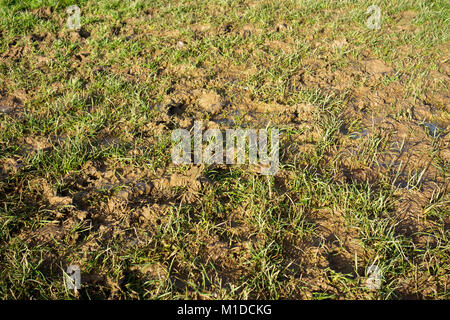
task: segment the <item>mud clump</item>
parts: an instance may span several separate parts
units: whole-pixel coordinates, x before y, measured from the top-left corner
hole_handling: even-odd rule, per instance
[[[371,60],[364,61],[363,64],[365,68],[366,72],[367,72],[372,75],[376,76],[385,75],[389,75],[393,73],[393,68],[390,67],[386,65],[383,61],[376,59],[369,59]]]
[[[227,104],[228,103],[224,102],[218,94],[210,91],[211,92],[207,92],[203,93],[199,99],[198,103],[201,109],[211,114],[218,114]]]

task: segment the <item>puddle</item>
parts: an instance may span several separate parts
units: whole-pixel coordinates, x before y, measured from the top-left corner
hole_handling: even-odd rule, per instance
[[[364,130],[360,132],[354,132],[350,134],[349,135],[350,139],[353,139],[354,140],[362,138],[368,135],[368,134],[367,130]]]
[[[434,138],[438,138],[443,136],[445,130],[430,122],[426,122],[428,123],[423,123],[422,125],[427,133],[429,135]]]

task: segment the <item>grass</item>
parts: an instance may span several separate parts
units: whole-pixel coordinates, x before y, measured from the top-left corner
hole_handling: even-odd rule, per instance
[[[373,1],[383,12],[380,32],[366,28],[368,3],[361,1],[130,1],[40,1],[4,1],[0,5],[0,106],[16,106],[16,112],[0,112],[0,298],[9,299],[449,299],[448,123],[448,45],[450,5],[445,1]],[[170,159],[172,129],[190,128],[192,120],[203,120],[206,126],[258,128],[275,127],[280,129],[280,171],[273,177],[260,176],[251,166],[201,166],[200,175],[192,177],[192,166],[175,166]],[[215,92],[230,104],[214,115],[198,107],[197,92]],[[83,287],[77,292],[66,289],[62,275],[70,264],[81,265]],[[382,270],[382,287],[377,291],[366,289],[367,268],[375,263]],[[81,32],[68,30],[66,8],[75,3],[81,8]],[[162,186],[143,194],[136,191],[140,181]],[[185,110],[179,115],[166,112],[172,98]],[[372,59],[380,62],[387,72],[370,71]],[[437,125],[440,135],[432,135],[424,123]],[[170,184],[171,177],[182,177],[179,184]]]

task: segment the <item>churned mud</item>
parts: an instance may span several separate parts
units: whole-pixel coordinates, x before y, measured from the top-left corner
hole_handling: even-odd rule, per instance
[[[121,20],[110,27],[106,38],[131,48],[142,43],[139,53],[120,58],[96,45],[104,36],[93,24],[76,31],[64,30],[64,15],[55,14],[54,8],[45,7],[29,12],[39,19],[61,25],[57,32],[43,31],[9,39],[0,54],[3,66],[30,68],[29,78],[47,79],[47,87],[28,87],[25,80],[15,80],[3,71],[0,87],[0,130],[11,131],[11,136],[0,144],[0,200],[20,222],[0,239],[5,247],[15,241],[52,248],[44,252],[39,269],[45,276],[58,277],[71,260],[82,267],[84,286],[102,298],[143,297],[138,285],[145,283],[151,292],[186,294],[193,298],[227,297],[226,292],[239,292],[243,298],[346,298],[380,297],[363,289],[352,294],[335,279],[344,276],[351,285],[362,289],[368,264],[388,259],[390,252],[379,251],[383,231],[407,243],[410,250],[432,250],[446,244],[435,233],[449,234],[448,200],[443,201],[448,191],[450,75],[447,44],[441,45],[435,61],[438,68],[421,70],[419,86],[428,89],[415,96],[411,63],[418,49],[408,44],[399,49],[398,63],[384,61],[380,53],[341,33],[336,39],[328,28],[311,27],[301,43],[317,53],[304,55],[283,77],[269,77],[260,71],[272,69],[275,57],[297,54],[301,46],[290,36],[282,36],[292,30],[292,21],[274,21],[269,25],[225,21],[220,25],[194,20],[182,30],[153,28],[142,21],[160,15],[161,8],[147,7],[143,14]],[[204,129],[280,129],[280,169],[272,178],[259,175],[258,165],[174,165],[170,160],[170,135],[175,128],[192,129],[195,120],[203,120]],[[386,278],[395,282],[394,292],[398,298],[434,298],[437,292],[448,292],[448,269],[429,271],[405,252],[404,259],[417,264],[416,277],[394,270]],[[414,11],[397,14],[383,32],[396,38],[399,32],[418,32]],[[140,252],[116,270],[91,265],[92,252],[104,252],[107,263],[116,264],[113,252],[123,258],[132,248]],[[219,39],[243,41],[232,53],[237,56],[247,55],[247,63],[236,63],[219,52],[227,51],[218,44],[203,48],[204,40]],[[61,53],[51,48],[57,42],[77,43],[71,53],[63,56],[64,73],[52,74]],[[174,52],[181,57],[191,50],[212,50],[218,56],[179,61],[166,58]],[[88,132],[70,122],[90,122],[100,118],[99,125]],[[120,79],[121,88],[104,90],[109,84],[105,79]],[[287,232],[283,235],[267,231],[272,222]],[[364,200],[380,208],[364,211]],[[56,114],[52,106],[60,107],[56,126],[51,120]],[[10,128],[11,123],[23,127],[18,134]],[[278,261],[265,269],[265,259]],[[448,212],[438,216],[431,213],[437,209]],[[144,45],[157,42],[164,38],[164,45]],[[368,200],[361,194],[369,187]],[[380,192],[387,198],[372,198]],[[294,230],[301,224],[303,233]],[[303,99],[295,95],[305,91]],[[269,188],[259,194],[257,188]],[[73,159],[66,155],[77,152]],[[36,224],[23,221],[36,219]]]

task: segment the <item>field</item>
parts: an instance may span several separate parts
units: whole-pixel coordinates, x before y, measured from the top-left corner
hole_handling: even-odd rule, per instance
[[[449,124],[450,86],[449,35],[450,3],[445,0],[389,1],[233,0],[119,0],[5,0],[0,3],[0,299],[450,299]],[[173,130],[193,128],[194,121],[202,121],[203,129],[279,129],[279,170],[273,175],[262,175],[258,164],[174,164],[171,157]],[[69,265],[78,265],[81,271],[81,289],[72,291],[63,280]],[[67,11],[70,4],[80,7],[80,29],[67,24],[73,13]],[[380,28],[373,27],[375,11],[367,12],[372,3],[380,8]],[[370,287],[374,267],[379,271],[378,285]]]

